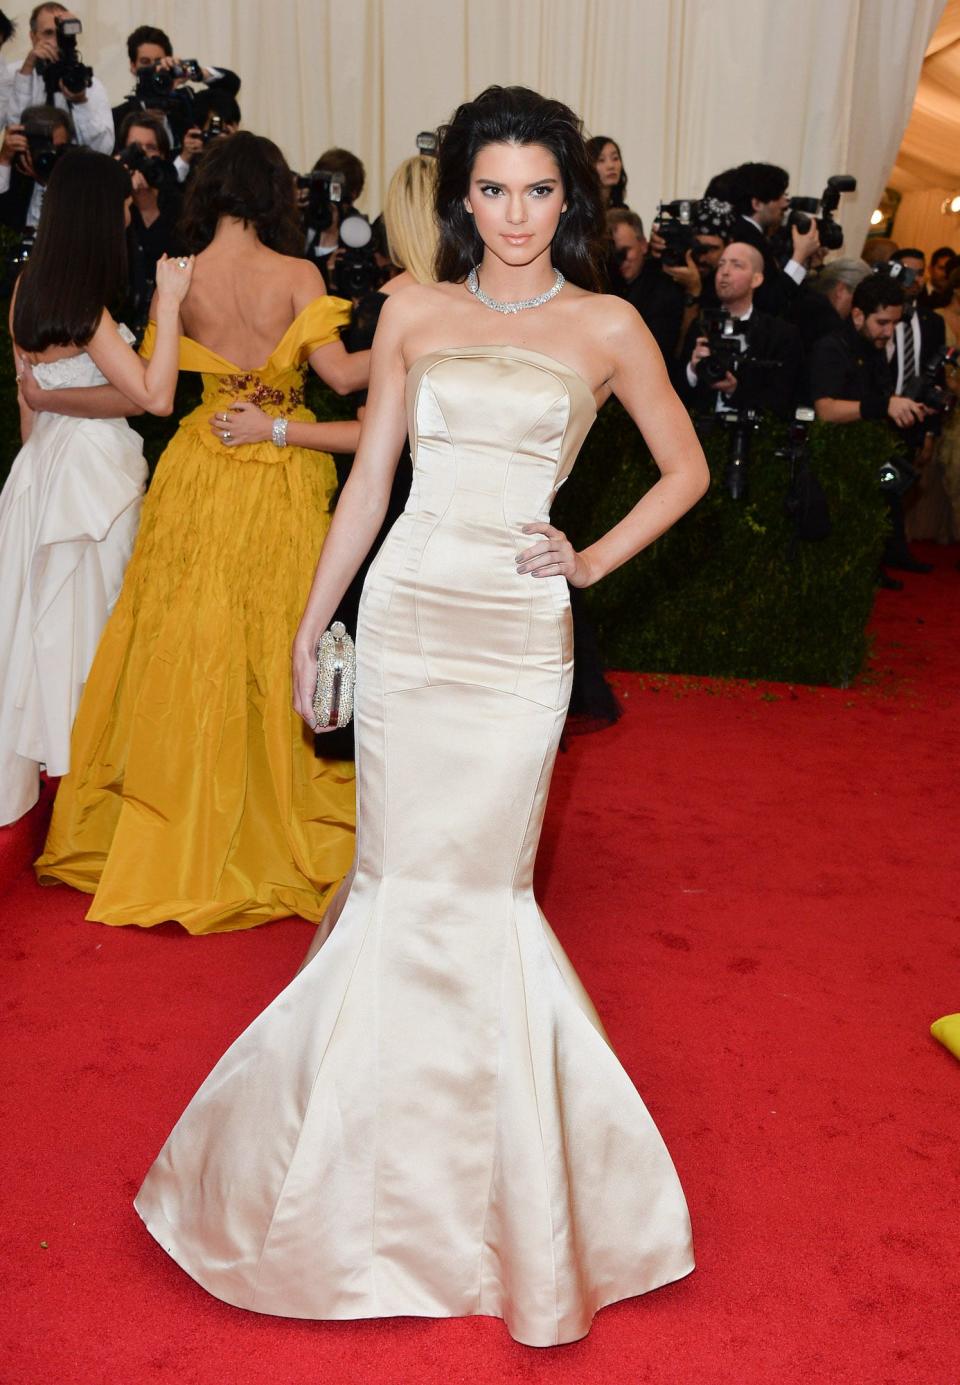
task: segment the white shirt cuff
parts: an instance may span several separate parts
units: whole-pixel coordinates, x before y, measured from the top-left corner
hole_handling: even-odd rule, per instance
[[[0,195],[4,194],[9,190],[11,179],[11,167],[8,165],[0,165]]]
[[[792,258],[784,265],[784,272],[791,277],[799,286],[803,282],[807,275],[807,268]]]
[[[688,385],[692,388],[696,388],[698,377],[692,365],[689,362],[686,367],[686,377]]]

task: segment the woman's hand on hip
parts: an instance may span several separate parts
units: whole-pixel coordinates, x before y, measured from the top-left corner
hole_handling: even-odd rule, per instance
[[[523,526],[523,534],[543,536],[541,540],[518,555],[516,561],[518,574],[529,573],[530,577],[540,578],[556,576],[562,576],[574,587],[586,587],[592,583],[589,568],[562,531],[546,522],[536,522]]]

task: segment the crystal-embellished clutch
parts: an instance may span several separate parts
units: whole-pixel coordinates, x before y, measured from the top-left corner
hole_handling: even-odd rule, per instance
[[[350,723],[353,713],[356,661],[355,646],[342,622],[336,620],[321,637],[317,649],[317,683],[313,701],[313,709],[316,727],[342,727]]]

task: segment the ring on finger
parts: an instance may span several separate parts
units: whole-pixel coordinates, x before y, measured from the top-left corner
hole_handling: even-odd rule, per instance
[[[222,434],[223,441],[227,441],[231,440],[232,436],[230,431],[225,430]]]

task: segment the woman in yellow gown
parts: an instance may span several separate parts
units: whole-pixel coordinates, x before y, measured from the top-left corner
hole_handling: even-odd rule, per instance
[[[272,442],[231,448],[210,431],[211,416],[244,399],[288,420],[288,443],[305,440],[341,451],[356,447],[357,424],[315,424],[302,402],[307,361],[342,393],[367,383],[369,352],[348,356],[338,338],[350,305],[325,296],[320,272],[298,257],[293,177],[276,145],[242,132],[207,150],[189,193],[184,217],[190,245],[199,252],[191,292],[182,309],[181,368],[203,373],[203,404],[182,420],[158,467],[143,508],[140,532],[117,605],[102,637],[73,730],[70,773],[61,781],[46,847],[36,867],[40,882],[63,881],[94,896],[87,918],[101,923],[150,926],[172,918],[194,933],[240,929],[292,914],[317,921],[352,860],[354,813],[354,766],[314,757],[313,739],[291,709],[290,648],[325,533],[336,479],[330,454]],[[142,348],[149,355],[155,338],[152,325]],[[87,405],[110,409],[109,398]]]

